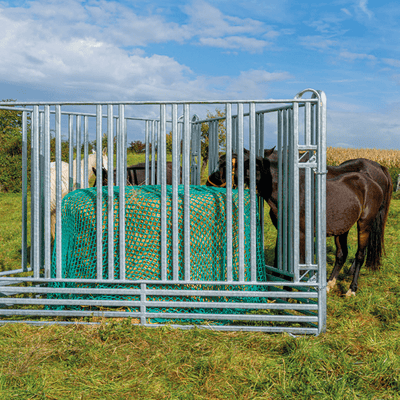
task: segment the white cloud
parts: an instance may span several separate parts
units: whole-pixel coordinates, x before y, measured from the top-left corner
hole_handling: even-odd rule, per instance
[[[328,106],[327,115],[327,142],[328,146],[338,147],[344,143],[348,147],[354,147],[391,149],[398,148],[398,141],[397,136],[392,133],[400,130],[400,122],[398,118],[397,107],[393,106],[383,112],[363,112],[360,106],[344,104],[341,106],[336,103]]]
[[[342,58],[352,61],[359,60],[363,60],[376,61],[377,59],[375,56],[367,54],[353,53],[347,51],[343,51],[338,55]]]
[[[360,0],[358,6],[365,15],[370,19],[373,17],[373,13],[367,8],[368,0]]]
[[[399,68],[400,66],[400,60],[396,59],[393,59],[385,58],[381,60],[383,61],[383,62],[388,65]]]
[[[322,50],[325,50],[337,45],[338,43],[337,41],[326,38],[322,36],[305,36],[303,37],[299,37],[300,44],[306,47]]]
[[[230,37],[218,38],[212,38],[208,37],[199,39],[200,44],[213,47],[218,47],[228,49],[246,49],[250,52],[260,52],[266,47],[270,45],[270,42],[265,41],[252,38],[237,36],[228,36]]]
[[[220,10],[208,3],[202,0],[198,1],[193,1],[190,6],[186,6],[184,9],[190,18],[190,26],[195,30],[197,35],[201,37],[221,37],[227,35],[250,34],[259,34],[265,32],[266,28],[262,22],[260,21],[249,18],[241,18],[224,15]]]

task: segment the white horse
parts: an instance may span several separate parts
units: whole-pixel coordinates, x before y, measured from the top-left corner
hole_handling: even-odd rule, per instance
[[[54,241],[55,236],[56,210],[56,163],[51,161],[50,166],[50,171],[51,199],[50,205],[51,217],[51,234]],[[69,192],[69,164],[65,162],[61,162],[62,175],[61,188],[61,199]],[[88,155],[88,182],[93,174],[93,167],[96,167],[96,153],[94,150],[92,154]],[[102,155],[102,165],[106,170],[108,167],[108,157],[106,153],[107,149],[105,148]],[[73,162],[73,189],[76,189],[76,172],[77,162],[76,158]],[[84,179],[84,159],[81,162],[81,177],[80,181],[82,186]]]

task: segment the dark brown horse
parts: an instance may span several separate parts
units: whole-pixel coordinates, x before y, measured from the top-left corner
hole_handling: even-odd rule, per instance
[[[137,186],[143,185],[146,183],[145,172],[145,163],[138,163],[140,164],[132,165],[127,167],[127,180],[126,185]],[[167,162],[166,169],[167,184],[172,186],[172,162]],[[108,172],[103,167],[102,172],[102,178],[103,186],[106,186],[108,183]],[[149,168],[149,180],[148,185],[151,181],[151,172],[152,168],[150,163]],[[157,184],[157,165],[155,165],[155,184]],[[181,183],[182,173],[181,166],[180,168],[180,178],[179,183]],[[114,168],[114,183],[116,179],[116,171]],[[96,176],[96,170],[94,167],[93,171]],[[96,180],[93,186],[96,186]]]
[[[328,282],[328,291],[332,288],[347,257],[347,238],[350,228],[357,222],[358,238],[358,247],[355,258],[349,273],[353,275],[353,280],[346,295],[355,295],[359,273],[367,252],[367,266],[375,269],[379,268],[383,242],[383,233],[387,215],[385,211],[387,197],[380,185],[373,180],[368,173],[350,172],[351,168],[356,168],[355,164],[350,163],[344,166],[344,172],[339,175],[340,168],[333,171],[337,176],[327,179],[326,186],[326,210],[327,236],[334,236],[337,249],[335,265]],[[263,182],[259,181],[257,185],[257,192],[270,204],[270,215],[273,223],[277,228],[278,180],[278,164],[277,159],[265,157],[270,161],[270,169],[272,177],[272,185],[268,186],[268,179]],[[299,172],[300,185],[300,262],[304,264],[305,242],[305,205],[304,186],[305,178],[303,168]],[[225,169],[223,160],[218,171],[209,177],[215,184],[224,180],[223,173]],[[248,168],[248,161],[246,160],[244,169]],[[363,165],[367,166],[361,162],[358,168]]]

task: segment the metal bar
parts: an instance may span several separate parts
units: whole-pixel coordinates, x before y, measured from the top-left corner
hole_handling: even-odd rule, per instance
[[[290,247],[289,240],[290,240],[288,227],[289,223],[289,197],[290,197],[288,181],[289,170],[288,165],[288,147],[289,125],[289,110],[285,110],[283,114],[283,123],[282,154],[283,173],[282,174],[282,196],[281,200],[282,204],[282,211],[283,215],[281,240],[282,246],[282,258],[283,270],[286,272],[292,272],[290,268],[289,255]]]
[[[282,198],[282,164],[282,145],[284,128],[283,127],[283,111],[278,111],[278,115],[277,140],[278,164],[278,188],[277,207],[278,211],[277,224],[277,233],[276,246],[275,257],[276,257],[274,265],[280,270],[283,271],[282,248],[282,233],[283,229],[282,218],[283,220],[282,209],[283,205]]]
[[[28,238],[27,229],[27,217],[28,213],[27,208],[27,181],[28,167],[27,160],[28,162],[27,135],[27,112],[23,110],[22,115],[22,225],[21,258],[21,269],[25,272],[27,272],[27,262],[28,258],[27,251],[27,236]]]
[[[242,282],[245,280],[245,274],[244,267],[245,269],[244,248],[244,173],[243,175],[244,167],[244,161],[243,152],[244,144],[243,111],[243,104],[239,103],[237,107],[238,121],[238,234],[239,244],[238,248],[239,260],[239,281]]]
[[[97,263],[96,261],[97,269],[96,275],[99,280],[103,277],[103,249],[102,236],[103,232],[102,215],[102,210],[103,206],[102,201],[102,136],[102,106],[97,104],[96,109],[97,118],[96,116],[96,178],[97,182],[96,205],[96,255]]]
[[[88,176],[89,173],[88,168],[88,141],[89,137],[88,135],[89,123],[89,119],[86,115],[84,118],[84,129],[83,127],[84,135],[84,156],[83,163],[84,167],[83,176],[83,183],[82,187],[84,188],[88,188],[89,187]]]
[[[319,290],[319,306],[318,321],[319,333],[326,331],[326,121],[326,97],[324,92],[319,91],[319,101],[317,110],[318,114],[318,155],[317,153],[318,164],[317,185],[316,190],[318,198],[317,205],[317,211],[316,215],[317,221],[317,258],[320,268],[318,276]]]
[[[257,281],[257,229],[256,218],[257,208],[256,185],[256,153],[257,149],[256,138],[256,128],[255,107],[255,103],[250,103],[249,109],[250,109],[249,131],[250,153],[250,245],[251,281]]]
[[[157,184],[160,185],[160,165],[161,161],[160,152],[161,142],[160,144],[161,139],[160,130],[160,125],[158,121],[157,120],[155,126],[156,124],[157,140],[157,159],[156,178]]]
[[[136,289],[122,289],[114,288],[108,289],[86,288],[46,288],[38,286],[25,287],[15,286],[2,286],[0,291],[5,292],[32,293],[60,293],[113,294],[134,294]],[[268,297],[318,298],[318,292],[319,284],[314,282],[297,282],[283,281],[257,282],[257,286],[268,287],[268,286],[277,287],[312,288],[317,291],[311,292],[291,292],[291,295],[282,296],[282,291],[268,291]],[[2,276],[1,281],[2,285],[9,283],[13,285],[24,282],[29,282],[37,284],[44,283],[75,283],[79,284],[92,283],[104,283],[104,279],[52,279],[25,277],[6,277]],[[266,291],[242,291],[248,286],[254,289],[254,282],[234,282],[241,289],[237,291],[212,290],[196,291],[198,295],[212,296],[217,295],[233,297],[238,296],[242,296],[246,292],[246,297],[261,296],[266,296]],[[138,280],[132,281],[116,279],[112,282],[116,284],[137,285],[144,283],[151,285],[176,284],[187,288],[187,283],[181,280],[177,281],[170,280],[163,282],[160,280]],[[176,296],[192,295],[193,290],[177,289],[176,291],[163,288],[159,289],[150,289],[155,291],[150,294],[178,295]],[[232,284],[219,281],[210,281],[192,280],[190,284],[209,285],[219,285],[219,287]]]
[[[44,220],[44,268],[45,278],[50,278],[51,264],[51,230],[50,232],[51,225],[50,206],[51,196],[50,173],[50,107],[45,105],[44,110],[45,111],[44,118],[44,172]]]
[[[166,105],[162,104],[160,107],[160,126],[159,137],[160,149],[159,153],[160,161],[159,171],[160,175],[161,193],[160,213],[161,237],[161,280],[167,280],[167,226],[166,205],[167,201],[166,190]]]
[[[124,128],[125,130],[124,118],[125,110],[123,104],[119,104],[118,108],[119,122],[119,139],[120,143],[119,166],[119,231],[119,254],[120,276],[121,281],[126,279],[125,272],[125,244],[125,197],[126,173],[126,158],[124,155],[126,152],[125,135]]]
[[[74,162],[75,169],[74,173],[76,173],[75,180],[76,178],[76,189],[80,189],[81,187],[81,134],[81,116],[76,116],[76,155],[75,164]]]
[[[146,121],[145,122],[145,185],[148,185],[149,183],[149,129],[150,121],[148,120]]]
[[[299,184],[298,152],[299,132],[299,108],[297,102],[293,106],[293,125],[292,130],[293,134],[292,139],[292,155],[291,155],[293,166],[292,172],[293,180],[293,254],[293,258],[294,278],[295,282],[300,281],[300,272],[299,268],[300,260],[300,207]]]
[[[31,154],[32,159],[31,178],[31,224],[32,228],[31,241],[32,254],[31,261],[31,265],[33,269],[35,278],[39,277],[40,264],[39,266],[40,258],[40,242],[39,222],[40,214],[39,216],[40,198],[40,181],[39,158],[39,110],[38,106],[33,106],[32,127],[32,150]]]
[[[232,104],[246,104],[253,103],[257,104],[261,103],[276,104],[280,104],[289,103],[287,104],[311,102],[312,103],[317,103],[318,99],[272,99],[264,100],[266,99],[248,100],[201,100],[161,101],[124,101],[124,105],[156,105],[176,103],[177,104],[186,105],[213,104],[226,104],[228,101]],[[54,102],[13,102],[14,107],[15,106],[47,105],[101,105],[105,103],[100,101],[86,102],[80,101],[76,102],[62,101],[56,101]],[[106,104],[117,105],[121,104],[119,101],[110,101]],[[0,107],[3,102],[0,101]],[[265,112],[270,110],[266,110]]]
[[[178,209],[179,205],[178,198],[178,189],[180,173],[179,174],[180,161],[178,145],[180,148],[180,142],[178,132],[178,128],[177,105],[173,103],[172,108],[172,178],[172,251],[173,273],[173,280],[179,280],[179,220]]]
[[[227,103],[225,107],[226,123],[226,183],[227,181],[226,190],[226,252],[227,250],[226,259],[226,268],[227,270],[225,279],[229,282],[233,282],[232,259],[233,255],[232,246],[232,227],[233,229],[232,215],[232,168],[232,107],[230,103]]]
[[[68,192],[70,192],[75,189],[74,188],[73,169],[73,156],[74,158],[73,150],[74,152],[73,145],[73,116],[69,114],[68,117],[68,128],[69,146],[68,167]]]
[[[155,121],[152,121],[151,138],[151,185],[155,185],[155,152],[156,148],[155,133]]]
[[[108,277],[109,281],[114,279],[114,209],[114,188],[113,184],[114,176],[113,172],[114,144],[114,136],[113,127],[114,129],[113,106],[109,104],[107,106],[107,134],[108,156],[108,163],[107,167],[108,171],[108,198],[107,202],[108,210]]]
[[[190,281],[191,266],[190,263],[190,245],[191,241],[190,230],[190,177],[189,175],[190,169],[190,109],[189,104],[184,104],[183,108],[184,120],[184,132],[183,143],[184,151],[183,149],[184,169],[183,173],[184,177],[184,249],[184,260],[185,258],[184,267],[185,273],[184,275],[185,281]]]
[[[310,168],[306,168],[304,172],[305,172],[305,264],[312,264],[313,254],[313,235],[314,231],[312,223],[312,201],[311,203],[312,196],[312,192],[311,181],[312,177]],[[310,146],[311,142],[311,114],[310,110],[311,106],[309,102],[305,106],[305,119],[304,123],[305,131],[305,144]],[[308,154],[311,156],[311,153]]]
[[[62,278],[62,229],[61,210],[62,188],[62,175],[61,152],[61,106],[56,104],[55,109],[55,150],[56,186],[56,278],[58,279]]]
[[[45,204],[44,195],[44,187],[45,183],[44,178],[44,113],[41,111],[39,111],[39,200],[40,198],[39,205],[39,247],[40,251],[39,260],[40,268],[43,268],[44,264],[44,202]]]

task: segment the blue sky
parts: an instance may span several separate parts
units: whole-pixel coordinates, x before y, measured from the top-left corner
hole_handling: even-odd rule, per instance
[[[400,23],[400,3],[394,1],[340,0],[336,1],[246,0],[146,1],[59,1],[0,1],[0,98],[22,101],[71,100],[172,100],[292,98],[300,91],[308,87],[325,91],[328,101],[328,146],[400,149]]]

